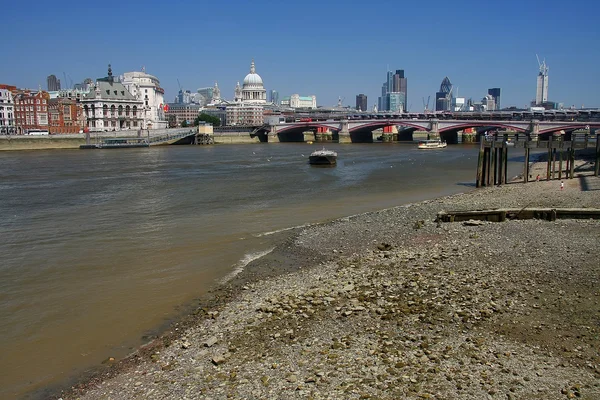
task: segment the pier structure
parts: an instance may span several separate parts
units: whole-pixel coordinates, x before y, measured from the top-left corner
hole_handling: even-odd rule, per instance
[[[591,148],[595,149],[595,159],[594,176],[598,177],[600,172],[600,135],[594,131],[594,133],[571,133],[567,136],[556,132],[547,137],[547,140],[541,140],[539,135],[531,134],[530,136],[517,134],[495,134],[487,136],[481,139],[477,166],[476,187],[499,185],[506,184],[509,179],[507,175],[508,155],[509,148],[524,148],[523,174],[523,182],[529,182],[530,154],[531,149],[547,149],[547,159],[546,180],[559,179],[572,179],[574,174],[576,150]]]

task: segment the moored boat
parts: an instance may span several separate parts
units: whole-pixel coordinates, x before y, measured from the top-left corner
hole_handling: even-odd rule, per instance
[[[420,141],[418,144],[418,149],[434,149],[445,148],[447,145],[445,141],[437,140],[423,140],[425,141]]]
[[[309,163],[312,165],[335,165],[337,162],[337,154],[335,151],[327,150],[324,148],[321,150],[317,150],[310,154],[309,159]]]

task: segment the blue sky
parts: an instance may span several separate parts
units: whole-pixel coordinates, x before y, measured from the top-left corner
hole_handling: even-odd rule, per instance
[[[428,96],[433,98],[443,78],[448,76],[460,96],[480,100],[492,86],[502,88],[502,106],[524,106],[536,96],[537,54],[549,65],[549,99],[570,106],[600,107],[600,2],[579,0],[565,1],[509,0],[493,2],[441,1],[307,1],[296,2],[248,0],[244,1],[141,1],[107,2],[59,1],[7,2],[2,5],[2,20],[10,24],[4,35],[3,60],[0,64],[0,83],[46,89],[46,75],[55,74],[64,86],[64,75],[74,83],[105,76],[109,61],[115,74],[142,69],[158,77],[169,101],[173,101],[178,89],[177,78],[185,89],[195,90],[218,82],[223,97],[232,99],[235,83],[244,79],[253,58],[267,90],[278,90],[281,97],[295,93],[317,96],[318,105],[331,106],[341,97],[346,105],[354,105],[356,94],[367,93],[369,108],[376,102],[387,70],[404,69],[408,82],[408,105],[411,111],[421,111]]]

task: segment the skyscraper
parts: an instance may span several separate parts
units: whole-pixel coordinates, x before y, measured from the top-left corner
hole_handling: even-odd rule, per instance
[[[360,94],[356,96],[356,109],[360,111],[367,111],[367,96],[363,94]]]
[[[383,83],[382,88],[381,97],[378,98],[378,109],[381,111],[402,111],[406,110],[407,88],[407,80],[404,75],[404,70],[396,70],[395,74],[388,70],[386,77],[386,82]],[[390,95],[393,94],[393,100],[390,100]]]
[[[47,77],[47,85],[48,91],[57,91],[61,89],[60,81],[55,75],[51,75]]]
[[[278,91],[274,90],[270,90],[269,93],[269,101],[276,105],[279,105],[279,95]]]
[[[442,82],[440,86],[440,91],[436,93],[436,111],[446,111],[451,109],[452,99],[452,88],[453,86],[450,81],[448,77],[445,77]]]
[[[540,105],[548,101],[548,71],[549,69],[544,59],[541,64],[538,57],[539,71],[537,78],[536,103],[536,105]]]
[[[489,89],[488,90],[488,94],[492,96],[494,100],[496,110],[500,110],[501,108],[500,104],[501,90],[500,88],[491,88]]]

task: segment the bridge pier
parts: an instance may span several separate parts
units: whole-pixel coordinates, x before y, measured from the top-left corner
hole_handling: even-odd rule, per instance
[[[348,120],[341,120],[340,123],[340,129],[338,133],[338,143],[352,143],[351,137],[349,131]]]

